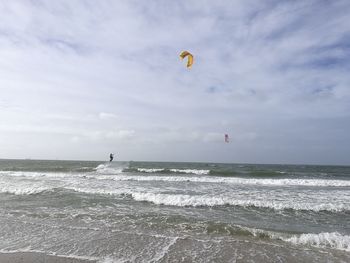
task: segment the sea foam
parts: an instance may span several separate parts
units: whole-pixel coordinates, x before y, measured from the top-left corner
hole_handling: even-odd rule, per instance
[[[205,196],[199,195],[195,196],[191,195],[180,195],[155,193],[141,192],[128,193],[137,201],[145,201],[160,205],[181,206],[179,207],[190,206],[196,207],[201,206],[206,206],[210,207],[217,206],[224,206],[226,205],[233,206],[267,208],[277,210],[291,209],[296,210],[323,211],[327,211],[338,212],[346,210],[350,210],[350,204],[345,204],[317,203],[319,204],[302,202],[286,201],[253,200],[245,199],[238,199],[232,196]]]
[[[32,172],[2,171],[0,172],[0,176],[31,177],[35,178],[44,177],[83,177],[101,179],[112,179],[116,181],[156,181],[179,182],[213,183],[240,184],[240,185],[285,186],[332,187],[350,187],[350,180],[317,179],[260,179],[252,178],[234,177],[228,178],[211,176],[207,176],[208,170],[190,170],[186,169],[182,170],[177,170],[183,173],[193,174],[193,176],[171,176],[143,175],[125,175],[122,167],[111,167],[107,164],[101,164],[96,169],[96,173],[65,173],[43,172]],[[144,173],[153,173],[156,169],[144,169]],[[103,177],[103,175],[107,175],[109,177]],[[158,169],[160,171],[163,169]]]
[[[54,187],[31,185],[27,184],[29,185],[21,185],[17,186],[11,185],[2,185],[0,188],[0,193],[14,194],[17,195],[26,195],[42,193],[43,192],[54,189]]]
[[[308,233],[308,234],[295,235],[291,237],[287,238],[280,238],[285,241],[290,242],[296,245],[309,245],[322,248],[331,248],[335,249],[344,250],[350,252],[350,236],[348,235],[341,235],[341,234],[337,232],[327,233],[329,232],[326,232],[317,234],[312,234]]]
[[[187,182],[210,183],[224,183],[231,184],[254,185],[261,185],[284,186],[307,186],[330,187],[350,187],[350,180],[337,180],[315,179],[255,179],[235,177],[236,178],[227,178],[208,176],[152,176],[144,175],[146,176],[122,175],[114,176],[114,180],[119,181],[127,180],[134,181],[157,181],[180,182]]]
[[[287,242],[297,245],[311,246],[321,248],[328,248],[342,250],[346,251],[350,251],[350,235],[343,235],[337,232],[308,233],[298,234],[294,234],[282,233],[271,231],[265,230],[246,227],[238,227],[250,233],[254,236],[258,236],[258,237],[262,235],[269,238],[277,240],[281,240]]]

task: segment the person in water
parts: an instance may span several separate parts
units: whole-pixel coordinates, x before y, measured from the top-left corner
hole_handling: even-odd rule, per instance
[[[112,153],[110,153],[110,162],[112,162],[114,157],[114,154]]]

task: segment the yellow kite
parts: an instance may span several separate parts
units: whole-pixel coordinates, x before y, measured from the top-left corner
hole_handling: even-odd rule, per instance
[[[187,51],[183,51],[182,53],[181,51],[180,58],[183,59],[186,57],[188,57],[187,66],[187,68],[190,68],[192,66],[193,62],[193,55]]]

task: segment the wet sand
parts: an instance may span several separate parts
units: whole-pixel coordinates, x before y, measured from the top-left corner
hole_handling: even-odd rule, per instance
[[[62,256],[50,255],[38,252],[14,252],[9,253],[1,252],[0,255],[0,263],[97,263],[97,260],[94,260],[77,258]]]

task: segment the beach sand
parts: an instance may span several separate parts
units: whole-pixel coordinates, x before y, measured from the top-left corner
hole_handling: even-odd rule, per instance
[[[98,260],[83,259],[63,256],[49,255],[44,253],[36,252],[15,252],[7,253],[1,252],[0,255],[0,263],[96,263],[97,261]]]

